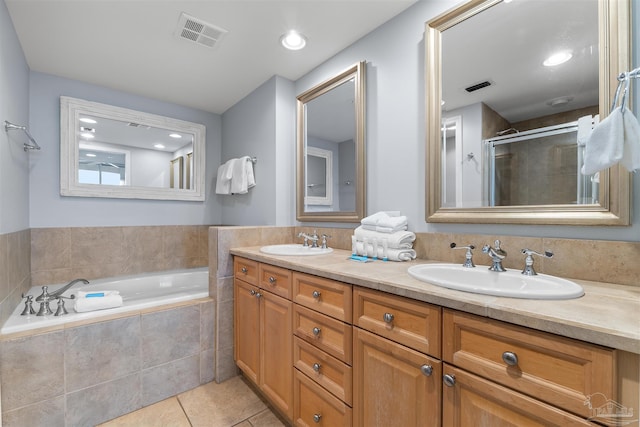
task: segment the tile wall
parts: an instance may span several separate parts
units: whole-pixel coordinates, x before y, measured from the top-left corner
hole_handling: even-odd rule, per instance
[[[22,293],[28,290],[31,286],[31,276],[30,272],[31,258],[31,230],[24,230],[22,231],[0,235],[0,324],[3,324],[13,310],[20,302]]]
[[[100,423],[160,401],[213,380],[214,302],[208,299],[173,305],[169,308],[155,311],[147,310],[135,315],[121,316],[110,320],[56,329],[34,335],[10,335],[3,338],[0,354],[0,376],[2,380],[2,423],[3,427],[46,426],[84,427]]]

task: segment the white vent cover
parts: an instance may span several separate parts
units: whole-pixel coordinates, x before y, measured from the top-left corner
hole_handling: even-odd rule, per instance
[[[217,45],[222,39],[228,31],[224,29],[208,23],[182,12],[180,17],[175,35],[179,38],[188,40],[211,48]]]

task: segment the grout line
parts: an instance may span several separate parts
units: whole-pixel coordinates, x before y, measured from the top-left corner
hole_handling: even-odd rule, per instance
[[[175,396],[175,397],[187,420],[190,426],[193,427],[193,425],[189,417],[187,412],[182,404],[182,403],[178,395]]]

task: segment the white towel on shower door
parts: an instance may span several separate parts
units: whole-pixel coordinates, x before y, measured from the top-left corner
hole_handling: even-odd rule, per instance
[[[590,175],[614,165],[622,160],[624,149],[624,119],[621,107],[617,107],[603,120],[595,127],[586,143],[584,161],[581,171],[583,175]]]

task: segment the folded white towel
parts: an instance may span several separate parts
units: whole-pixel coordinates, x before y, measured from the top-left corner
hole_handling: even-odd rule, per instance
[[[232,167],[231,188],[230,190],[232,194],[244,194],[248,193],[248,189],[255,186],[255,182],[251,158],[247,156],[246,156],[233,160]]]
[[[409,229],[407,225],[403,225],[395,227],[374,226],[372,225],[360,225],[363,229],[375,232],[382,233],[387,233],[387,234],[405,230]]]
[[[387,250],[387,259],[390,261],[408,261],[416,258],[417,255],[415,250],[411,249],[389,248]],[[363,242],[356,242],[356,248],[358,255],[365,255],[365,250]],[[372,244],[367,244],[366,256],[373,257],[374,252]],[[378,245],[377,252],[377,258],[382,259],[384,255],[384,250],[382,246]]]
[[[378,241],[378,246],[382,247],[382,242],[386,239],[388,248],[397,248],[408,249],[412,248],[413,242],[415,241],[416,237],[415,233],[408,231],[397,231],[390,233],[383,233],[367,229],[366,226],[359,226],[353,231],[357,241],[362,241],[366,238],[368,242]]]
[[[603,120],[594,128],[586,144],[585,149],[584,163],[581,170],[582,174],[586,175],[590,175],[614,165],[621,161],[624,153],[624,142],[625,134],[623,114],[620,107],[617,107]]]
[[[234,161],[233,159],[228,161],[219,167],[217,173],[216,194],[231,194],[231,188],[232,168]]]
[[[577,145],[581,147],[585,146],[592,132],[594,125],[594,123],[597,124],[598,116],[587,115],[579,118],[577,122],[578,129],[577,130]]]
[[[85,312],[119,307],[123,305],[123,300],[118,291],[100,291],[86,292],[78,291],[74,306],[74,310],[77,312]],[[99,296],[91,297],[91,295],[98,295],[102,294],[105,296]]]
[[[627,108],[624,114],[623,122],[624,130],[624,141],[623,156],[620,163],[629,171],[634,172],[640,169],[640,125],[636,117],[632,113],[632,111]]]
[[[385,232],[391,232],[401,230],[408,225],[407,218],[408,217],[400,215],[400,212],[394,211],[385,212],[384,210],[361,220],[361,224],[366,226],[370,229],[374,227],[380,228],[376,231]]]

